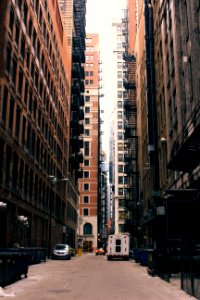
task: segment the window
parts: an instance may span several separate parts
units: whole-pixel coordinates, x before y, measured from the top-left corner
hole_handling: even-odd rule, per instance
[[[19,72],[18,81],[18,93],[21,97],[22,93],[23,79],[23,72],[21,68],[20,68]]]
[[[88,191],[89,189],[89,184],[88,183],[84,183],[83,187],[84,191]]]
[[[118,184],[123,184],[123,176],[119,176],[118,179]]]
[[[13,121],[14,109],[14,98],[12,97],[11,96],[10,103],[9,118],[9,128],[12,132],[13,125]]]
[[[7,87],[4,87],[3,103],[2,106],[2,119],[5,123],[6,121],[7,108],[8,100],[8,91]]]
[[[85,236],[87,234],[92,234],[92,225],[90,223],[86,223],[85,225],[84,223],[84,232]]]
[[[15,86],[16,81],[16,77],[17,65],[17,60],[14,56],[12,66],[12,82]]]
[[[125,206],[125,201],[121,199],[119,199],[119,208],[124,208]]]
[[[18,47],[19,40],[20,30],[19,22],[16,22],[15,27],[15,41]]]
[[[117,114],[119,119],[122,119],[122,111],[118,111],[118,113]]]
[[[26,66],[29,71],[30,65],[30,52],[31,51],[27,50],[26,57]]]
[[[93,71],[90,71],[90,76],[93,76]]]
[[[88,204],[89,202],[89,196],[83,196],[83,203]]]
[[[26,2],[24,2],[23,11],[23,21],[25,25],[26,28],[27,20],[28,8]]]
[[[122,140],[123,138],[123,133],[122,132],[118,132],[118,140]]]
[[[11,7],[10,12],[9,27],[12,33],[13,33],[14,23],[14,12],[13,7]]]
[[[90,107],[85,107],[85,113],[90,113]]]
[[[118,81],[117,86],[118,88],[122,88],[122,81]]]
[[[26,120],[25,116],[23,116],[22,129],[22,144],[25,145],[25,141],[26,127]]]
[[[90,154],[90,142],[89,141],[85,141],[84,144],[84,152],[85,156],[89,156]]]
[[[86,125],[90,124],[90,118],[85,118],[85,124],[88,124]]]
[[[85,131],[85,136],[90,136],[90,130],[88,129],[83,130]]]
[[[120,211],[119,214],[119,219],[125,220],[127,217],[126,212],[124,211]]]
[[[123,154],[118,154],[118,161],[123,161]]]
[[[123,165],[118,165],[118,173],[123,173]]]
[[[20,54],[23,60],[25,57],[25,36],[23,35],[22,34],[21,41]]]
[[[120,110],[122,107],[122,101],[117,101],[117,106]]]
[[[122,78],[122,71],[118,71],[117,73],[117,77],[120,78]]]
[[[29,22],[29,26],[28,33],[30,39],[32,35],[32,33],[33,23],[31,18],[30,18]]]
[[[90,84],[93,84],[93,80],[90,80]]]
[[[125,224],[119,224],[119,227],[118,228],[120,233],[127,231],[125,229]]]
[[[16,113],[16,120],[15,131],[15,135],[18,140],[19,137],[19,133],[20,125],[20,121],[21,111],[19,106],[17,106]]]
[[[89,160],[84,160],[84,166],[89,166]]]
[[[122,68],[122,62],[117,62],[117,68],[120,69]]]
[[[86,38],[86,43],[92,43],[92,40],[94,39],[90,38]]]
[[[123,194],[123,188],[118,188],[118,195],[122,196]]]
[[[11,47],[9,44],[7,47],[6,62],[6,70],[9,74],[10,73],[11,59]]]
[[[122,125],[123,125],[122,121],[118,121],[118,129],[122,129]]]
[[[122,98],[122,91],[118,91],[117,93],[117,97],[120,98]]]
[[[118,151],[123,151],[124,150],[124,146],[123,143],[118,143]]]
[[[24,96],[24,102],[27,106],[28,98],[28,81],[25,82]]]
[[[88,208],[84,208],[83,210],[83,214],[84,216],[88,216],[89,215],[89,211]],[[84,227],[85,229],[85,224]]]
[[[86,102],[90,102],[90,96],[85,96],[85,100]]]
[[[89,171],[84,171],[84,178],[89,178]]]

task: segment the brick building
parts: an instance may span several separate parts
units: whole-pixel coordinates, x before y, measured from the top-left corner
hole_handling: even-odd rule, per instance
[[[79,230],[78,228],[79,241],[85,249],[97,247],[97,229],[98,225],[97,221],[98,209],[98,173],[99,139],[98,125],[99,119],[99,46],[99,39],[97,34],[93,33],[86,35],[85,69],[85,108],[84,131],[83,142],[84,140],[84,160],[82,165],[83,173],[83,178],[79,180],[80,193],[79,220]]]
[[[41,246],[51,248],[51,245],[57,242],[64,242],[68,240],[67,231],[74,232],[75,239],[77,216],[76,204],[70,205],[67,196],[70,183],[69,166],[69,146],[71,66],[71,58],[69,54],[69,48],[66,40],[58,2],[54,1],[18,1],[6,0],[0,2],[0,12],[1,16],[0,25],[1,32],[0,47],[1,58],[0,65],[0,201],[6,209],[0,209],[0,246],[12,246],[16,241],[23,246]],[[75,241],[70,239],[70,244],[74,245]]]

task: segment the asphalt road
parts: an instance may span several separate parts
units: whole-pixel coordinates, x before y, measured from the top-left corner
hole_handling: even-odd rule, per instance
[[[28,277],[10,285],[0,290],[0,297],[6,297],[6,299],[25,300],[44,300],[48,299],[69,300],[143,300],[191,300],[196,298],[191,297],[179,288],[177,284],[173,285],[166,282],[157,277],[150,277],[146,271],[146,268],[141,266],[133,261],[107,261],[106,257],[102,256],[86,255],[74,257],[69,261],[53,261],[49,260],[43,263],[29,267]]]

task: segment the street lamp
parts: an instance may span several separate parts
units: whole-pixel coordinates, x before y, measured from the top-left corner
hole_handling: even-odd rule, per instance
[[[49,210],[50,208],[49,217],[49,225],[48,242],[48,258],[52,257],[51,256],[51,242],[52,238],[51,240],[52,234],[52,210],[53,208],[52,203],[52,198],[50,193],[50,201]],[[49,181],[52,185],[53,187],[56,183],[61,182],[65,182],[69,181],[69,178],[63,178],[59,179],[53,175],[49,175],[48,178]]]

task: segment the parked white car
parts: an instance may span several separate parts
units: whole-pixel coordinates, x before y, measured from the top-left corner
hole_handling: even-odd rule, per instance
[[[51,257],[53,259],[66,259],[70,260],[71,258],[71,249],[69,245],[67,244],[57,244],[53,247]]]

